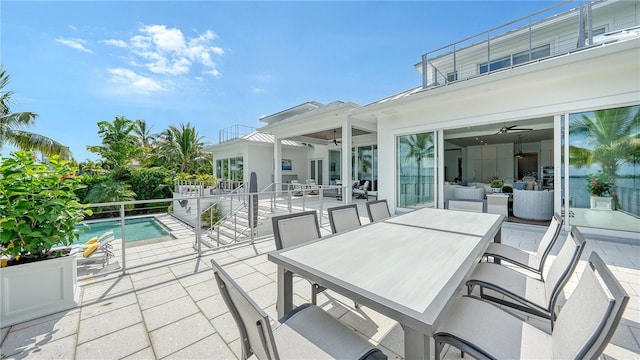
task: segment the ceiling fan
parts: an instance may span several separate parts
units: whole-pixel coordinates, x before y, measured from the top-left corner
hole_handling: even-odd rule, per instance
[[[337,146],[342,142],[340,140],[339,142],[336,138],[336,131],[334,128],[333,132],[334,134],[332,142]]]
[[[506,126],[506,122],[499,130],[495,135],[501,134],[505,134],[512,130],[515,131],[528,131],[533,130],[535,129],[529,128],[518,128],[518,125]]]

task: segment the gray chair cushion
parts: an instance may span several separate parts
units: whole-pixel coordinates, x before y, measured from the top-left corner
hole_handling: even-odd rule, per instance
[[[282,324],[274,330],[274,337],[277,345],[280,358],[285,359],[358,359],[366,357],[374,349],[373,345],[317,306],[309,306],[304,309],[295,313]]]
[[[465,296],[457,300],[454,305],[447,313],[443,321],[435,331],[436,342],[439,336],[451,336],[461,339],[479,349],[488,357],[493,357],[497,359],[552,359],[551,335],[523,321],[519,318],[483,300]]]

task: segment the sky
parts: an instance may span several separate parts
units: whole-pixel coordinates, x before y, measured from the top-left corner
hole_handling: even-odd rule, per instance
[[[101,144],[97,125],[99,121],[113,121],[116,116],[145,120],[155,134],[170,126],[191,123],[207,143],[217,143],[219,130],[237,124],[253,127],[266,125],[258,119],[309,101],[328,103],[338,100],[364,105],[422,84],[420,75],[414,68],[422,54],[553,5],[559,1],[338,1],[334,2],[294,1],[277,2],[271,1],[23,1],[1,0],[0,5],[0,61],[12,78],[6,89],[14,92],[11,112],[31,111],[39,115],[36,124],[28,130],[50,137],[68,146],[77,161],[100,159],[85,146]],[[3,156],[13,149],[6,146],[2,150]]]

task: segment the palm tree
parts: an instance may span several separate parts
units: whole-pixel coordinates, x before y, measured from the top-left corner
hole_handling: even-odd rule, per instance
[[[433,156],[434,147],[432,133],[422,133],[418,134],[414,134],[407,136],[400,137],[400,143],[408,149],[404,159],[405,164],[414,160],[417,162],[417,172],[418,176],[417,181],[417,189],[416,194],[419,201],[421,193],[421,174],[422,160],[426,158],[432,158]]]
[[[102,139],[102,146],[87,146],[88,150],[101,156],[109,165],[113,165],[115,169],[122,169],[140,154],[142,150],[138,145],[138,139],[132,133],[135,127],[135,123],[123,116],[117,116],[112,123],[105,121],[101,121],[97,124],[99,129],[98,133]]]
[[[12,113],[10,107],[11,99],[14,93],[9,90],[4,90],[5,86],[9,83],[10,77],[6,70],[0,65],[0,151],[5,143],[13,146],[22,150],[36,150],[47,156],[59,155],[62,158],[71,158],[71,154],[69,148],[54,140],[45,136],[24,130],[24,129],[34,125],[38,115],[32,112],[26,112]]]
[[[594,147],[591,149],[583,148],[572,145],[569,148],[570,164],[579,168],[597,163],[601,165],[603,172],[615,178],[618,168],[625,163],[637,163],[640,159],[639,155],[640,149],[640,106],[636,106],[594,111],[583,115],[578,119],[572,121],[570,127],[570,135],[584,135],[588,144]]]
[[[137,119],[134,123],[133,133],[138,137],[139,143],[143,148],[149,148],[153,143],[156,139],[158,135],[151,133],[152,126],[148,126],[145,120]]]
[[[203,150],[204,146],[203,137],[199,136],[197,130],[188,123],[187,124],[181,123],[179,127],[171,126],[161,133],[159,145],[156,154],[157,160],[163,161],[164,163],[173,165],[174,170],[178,172],[189,173],[194,173],[208,161],[208,158]]]
[[[113,179],[108,179],[108,180],[98,183],[90,189],[84,201],[87,203],[94,203],[115,202],[130,201],[135,200],[136,196],[135,192],[131,190],[131,186],[123,182],[117,181]]]
[[[628,163],[640,163],[640,106],[634,106],[611,109],[599,110],[584,114],[579,118],[572,121],[569,128],[570,135],[579,135],[584,136],[591,149],[569,145],[569,163],[579,169],[596,163],[600,165],[603,172],[609,177],[614,189],[612,194],[616,203],[618,199],[615,190],[615,182],[618,170],[621,165]]]

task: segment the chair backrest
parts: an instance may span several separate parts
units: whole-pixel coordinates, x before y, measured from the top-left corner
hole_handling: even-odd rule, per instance
[[[113,230],[110,230],[103,233],[103,234],[99,236],[98,241],[99,242],[101,242],[106,239],[110,237],[115,236]]]
[[[367,210],[370,221],[373,222],[380,221],[385,219],[391,217],[391,216],[386,199],[371,201],[366,203]]]
[[[219,264],[211,260],[217,284],[223,299],[229,309],[240,332],[240,338],[242,350],[242,360],[247,359],[254,354],[259,359],[279,359],[277,352],[272,330],[268,316],[238,285],[222,268]]]
[[[538,262],[537,267],[541,274],[547,257],[558,238],[562,228],[563,220],[559,214],[555,213],[544,235],[540,241],[536,254]]]
[[[595,359],[600,356],[616,330],[629,299],[628,295],[596,252],[592,252],[587,265],[575,289],[561,310],[552,333],[552,349],[554,358],[563,359]]]
[[[326,209],[328,213],[332,233],[336,233],[350,230],[361,226],[358,210],[356,204],[349,205],[341,206]]]
[[[360,188],[362,189],[360,190],[366,191],[368,190],[370,182],[367,179]]]
[[[484,206],[484,201],[475,199],[450,199],[448,201],[447,208],[451,210],[458,210],[465,211],[478,212],[482,213]]]
[[[555,320],[554,310],[556,302],[564,286],[568,281],[575,269],[586,244],[586,241],[577,227],[573,226],[557,256],[546,274],[543,274],[545,284],[545,288],[549,305],[548,309],[551,315],[551,321],[552,327]]]
[[[272,217],[273,234],[274,234],[276,249],[281,249],[286,248],[320,238],[319,224],[315,210],[290,214]]]

